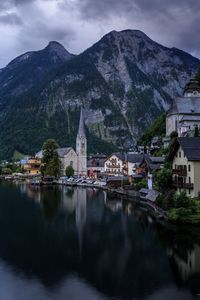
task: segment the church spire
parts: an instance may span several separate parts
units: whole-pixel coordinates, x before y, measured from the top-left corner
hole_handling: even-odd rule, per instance
[[[85,133],[84,118],[83,109],[81,105],[81,109],[80,116],[79,125],[78,136],[80,136],[85,137]]]

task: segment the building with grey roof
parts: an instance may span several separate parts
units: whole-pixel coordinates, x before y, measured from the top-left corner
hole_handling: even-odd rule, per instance
[[[166,123],[166,136],[170,136],[173,131],[177,132],[179,137],[185,136],[197,126],[200,127],[200,83],[196,80],[192,79],[186,86],[184,92],[183,97],[179,97],[174,100],[170,109],[167,114]]]
[[[200,137],[180,137],[174,141],[169,153],[168,160],[172,161],[173,165],[173,181],[174,187],[176,187],[179,192],[186,191],[189,196],[194,197],[199,197],[200,193]]]

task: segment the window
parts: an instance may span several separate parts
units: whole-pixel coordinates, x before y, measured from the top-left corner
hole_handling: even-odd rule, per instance
[[[191,165],[188,165],[188,172],[192,171],[191,170]]]
[[[179,152],[179,158],[181,158],[181,152]]]
[[[70,166],[73,167],[73,161],[70,161]]]
[[[191,182],[191,178],[189,176],[189,185]]]

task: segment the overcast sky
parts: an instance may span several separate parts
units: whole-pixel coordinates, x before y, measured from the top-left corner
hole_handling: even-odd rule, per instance
[[[43,49],[51,40],[56,40],[63,44],[68,51],[78,54],[90,46],[102,37],[106,33],[113,30],[136,29],[144,31],[149,37],[162,44],[171,47],[176,47],[189,52],[195,56],[200,57],[200,36],[199,32],[200,22],[200,0],[0,0],[0,35],[1,39],[0,56],[0,67],[4,66],[11,60],[17,56],[27,51]]]

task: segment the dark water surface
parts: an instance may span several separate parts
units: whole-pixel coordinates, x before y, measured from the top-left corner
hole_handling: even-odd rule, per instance
[[[167,228],[153,222],[144,211],[133,204],[110,198],[103,192],[98,190],[78,188],[73,189],[67,188],[41,189],[23,185],[1,184],[0,183],[0,300],[95,300],[112,299],[123,300],[127,299],[170,300],[200,299],[200,229],[194,228],[171,226]]]

